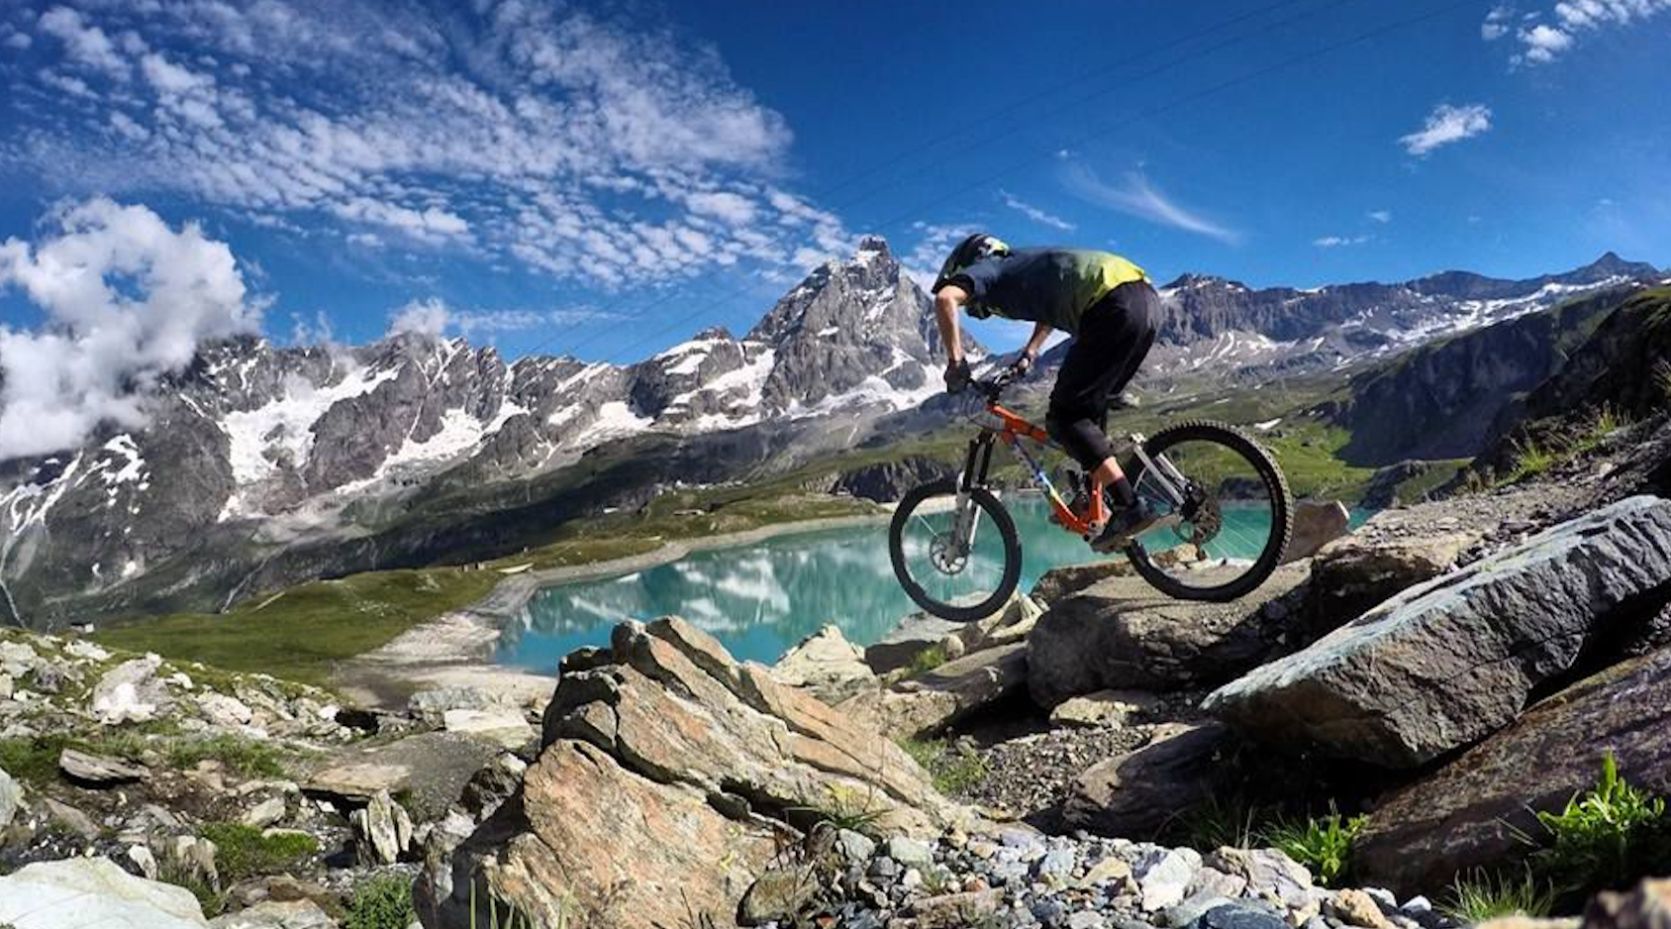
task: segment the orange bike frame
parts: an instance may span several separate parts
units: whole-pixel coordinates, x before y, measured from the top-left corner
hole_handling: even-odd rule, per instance
[[[1105,524],[1108,518],[1106,503],[1098,494],[1089,501],[1089,512],[1083,514],[1075,513],[1063,499],[1038,462],[1021,441],[1024,437],[1051,449],[1057,447],[1051,440],[1046,431],[1034,425],[1021,416],[994,402],[987,404],[987,412],[1002,425],[984,425],[982,437],[971,441],[964,477],[965,487],[985,485],[993,440],[1001,442],[1025,464],[1036,484],[1045,495],[1058,522],[1065,529],[1081,536],[1089,533],[1094,525]]]

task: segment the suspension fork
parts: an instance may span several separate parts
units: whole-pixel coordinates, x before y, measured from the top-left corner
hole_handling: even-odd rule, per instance
[[[985,487],[987,483],[995,437],[991,432],[983,432],[981,436],[970,441],[963,471],[959,474],[954,518],[953,537],[965,553],[972,550],[978,525],[970,492],[977,487]]]

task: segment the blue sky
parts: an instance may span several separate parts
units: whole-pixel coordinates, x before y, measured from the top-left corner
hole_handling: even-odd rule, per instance
[[[0,365],[56,336],[82,342],[102,324],[165,330],[164,368],[195,338],[258,327],[277,340],[367,341],[397,324],[463,333],[511,353],[573,351],[587,358],[636,361],[710,324],[743,331],[808,268],[876,231],[921,271],[962,231],[985,228],[1015,243],[1069,243],[1120,250],[1164,280],[1186,270],[1222,274],[1256,285],[1402,279],[1452,267],[1520,277],[1579,265],[1606,251],[1671,265],[1671,113],[1660,98],[1671,39],[1671,0],[1528,0],[1520,3],[1360,0],[1012,4],[573,4],[510,0],[396,5],[264,0],[57,0],[8,4],[0,18],[0,320]],[[112,282],[96,293],[64,284],[65,263],[74,257]],[[181,313],[152,293],[162,278],[202,298]]]

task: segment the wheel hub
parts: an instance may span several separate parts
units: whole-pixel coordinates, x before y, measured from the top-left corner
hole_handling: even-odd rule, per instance
[[[946,575],[959,575],[968,565],[968,553],[957,544],[952,532],[937,534],[930,543],[930,559],[937,570]]]
[[[1181,513],[1185,520],[1175,530],[1181,539],[1198,547],[1203,546],[1215,538],[1223,528],[1223,518],[1221,509],[1215,495],[1209,494],[1198,485],[1192,483],[1186,493],[1186,501]]]

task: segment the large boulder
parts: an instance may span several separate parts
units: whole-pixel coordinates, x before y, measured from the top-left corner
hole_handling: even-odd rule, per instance
[[[1305,559],[1314,555],[1324,546],[1347,534],[1350,523],[1350,510],[1340,501],[1301,500],[1296,503],[1292,519],[1292,531],[1289,543],[1283,554],[1283,564]]]
[[[1409,590],[1299,652],[1265,665],[1212,693],[1203,706],[1213,714],[1260,738],[1393,768],[1417,767],[1504,727],[1522,711],[1535,687],[1571,670],[1586,648],[1618,632],[1608,620],[1624,620],[1671,580],[1671,501],[1646,496],[1631,498],[1559,526],[1467,568]]]
[[[826,625],[790,649],[773,667],[773,674],[785,684],[806,689],[825,702],[834,705],[861,692],[875,689],[878,685],[877,678],[865,661],[863,651],[847,640],[836,625]]]
[[[1671,794],[1671,648],[1603,671],[1537,704],[1510,727],[1488,738],[1433,774],[1391,794],[1377,805],[1354,847],[1354,868],[1365,878],[1397,887],[1418,888],[1441,886],[1457,872],[1492,865],[1525,848],[1516,834],[1543,835],[1532,811],[1557,809],[1576,793],[1596,783],[1604,752],[1612,751],[1626,780],[1660,795]]]
[[[74,858],[65,860],[32,864],[0,879],[0,925],[15,925],[22,929],[83,929],[90,926],[120,926],[126,929],[202,929],[207,925],[195,896],[182,888],[133,876],[107,858]]]
[[[108,725],[151,720],[168,709],[173,701],[164,682],[156,676],[163,662],[159,656],[153,654],[121,663],[104,674],[94,687],[91,696],[91,710],[100,722]]]
[[[808,824],[820,809],[860,812],[891,830],[927,835],[969,818],[967,812],[938,796],[924,772],[893,742],[860,726],[807,693],[779,682],[763,666],[738,663],[711,637],[675,617],[649,624],[623,623],[613,634],[609,663],[563,675],[545,715],[542,754],[528,770],[520,791],[455,852],[449,892],[439,886],[422,890],[439,903],[436,925],[468,925],[471,899],[493,895],[548,925],[580,914],[580,925],[680,925],[698,913],[729,921],[743,894],[774,853],[773,833]]]
[[[1232,603],[1203,603],[1172,600],[1135,577],[1110,576],[1056,602],[1039,620],[1028,639],[1029,689],[1035,701],[1048,709],[1074,696],[1110,689],[1168,691],[1221,683],[1260,663],[1285,646],[1292,608],[1283,598],[1306,580],[1307,564],[1284,566],[1254,593]]]
[[[1169,724],[1158,727],[1150,742],[1137,750],[1101,761],[1077,776],[1061,813],[1067,826],[1101,834],[1141,839],[1150,838],[1171,818],[1210,798],[1229,734],[1223,725],[1210,722],[1201,725]]]
[[[500,752],[494,744],[466,735],[436,732],[413,735],[390,742],[346,746],[315,760],[300,785],[306,793],[355,808],[370,803],[380,792],[405,797],[409,811],[420,823],[438,819],[461,794],[466,784]]]

